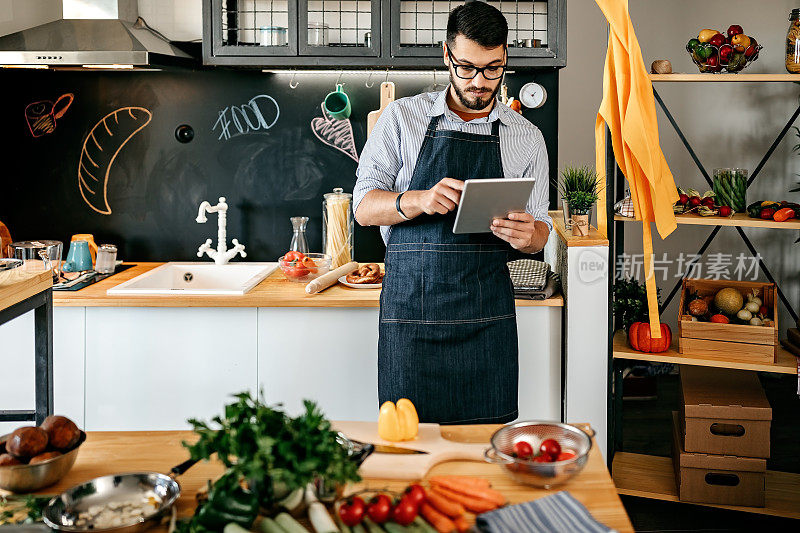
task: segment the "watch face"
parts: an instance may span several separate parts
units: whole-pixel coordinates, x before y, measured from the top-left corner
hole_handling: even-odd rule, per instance
[[[543,86],[533,82],[531,82],[524,85],[520,90],[519,98],[523,105],[529,108],[538,108],[545,104],[547,93]]]

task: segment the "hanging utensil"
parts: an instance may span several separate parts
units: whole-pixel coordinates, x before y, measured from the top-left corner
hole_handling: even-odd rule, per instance
[[[381,83],[380,90],[380,107],[377,111],[372,111],[368,114],[367,121],[367,136],[369,137],[380,116],[385,108],[395,99],[395,84],[392,82],[386,81]]]

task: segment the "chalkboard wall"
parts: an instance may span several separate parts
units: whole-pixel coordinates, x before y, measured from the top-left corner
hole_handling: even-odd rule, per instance
[[[0,215],[15,239],[58,239],[66,242],[73,233],[93,233],[97,242],[118,244],[120,258],[132,261],[196,260],[197,247],[211,236],[216,246],[216,215],[210,215],[207,224],[195,223],[198,207],[204,199],[214,204],[221,195],[228,200],[228,243],[234,237],[244,244],[250,261],[274,261],[288,246],[291,236],[290,216],[310,216],[307,234],[312,251],[321,250],[321,196],[338,186],[352,193],[357,163],[346,152],[324,144],[312,131],[312,119],[323,116],[319,105],[341,74],[333,72],[300,72],[293,78],[298,87],[290,89],[291,74],[225,70],[153,72],[27,71],[0,69],[0,81],[5,93],[1,120],[9,137],[4,145]],[[558,73],[551,69],[534,75],[512,74],[506,81],[513,96],[521,85],[533,79],[546,87],[549,98],[544,107],[523,114],[541,129],[547,142],[552,177],[556,171]],[[366,113],[379,107],[379,86],[386,74],[345,73],[340,77],[354,105],[351,119],[355,148],[359,154],[366,141]],[[356,259],[363,261],[383,259],[384,250],[377,228],[356,228]],[[431,89],[432,72],[392,74],[398,98]],[[192,127],[194,139],[181,144],[174,133],[180,125]],[[446,75],[439,72],[436,82],[446,83]]]

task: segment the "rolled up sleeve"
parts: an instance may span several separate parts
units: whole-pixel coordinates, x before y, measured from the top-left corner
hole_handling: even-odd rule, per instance
[[[544,139],[538,128],[531,160],[523,175],[524,178],[534,178],[535,182],[534,187],[526,207],[526,211],[533,216],[535,220],[544,222],[552,232],[553,226],[552,220],[548,213],[549,203],[549,162]]]
[[[360,156],[356,174],[357,179],[353,191],[354,213],[366,194],[375,189],[390,191],[394,190],[396,179],[401,167],[401,136],[396,104],[392,103],[383,111],[371,133]]]

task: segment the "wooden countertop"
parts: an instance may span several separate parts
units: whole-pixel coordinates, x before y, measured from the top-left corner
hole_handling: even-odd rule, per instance
[[[48,289],[52,286],[52,276],[51,271],[24,271],[21,267],[0,272],[0,310],[6,309],[30,297]]]
[[[337,284],[316,295],[305,294],[305,284],[287,281],[280,270],[276,271],[245,295],[241,296],[170,296],[166,295],[130,296],[126,295],[110,296],[106,294],[107,289],[131,279],[164,263],[144,262],[78,291],[53,291],[54,306],[93,307],[378,307],[380,289],[354,289]],[[517,307],[548,306],[564,306],[561,294],[546,300],[516,300]]]
[[[607,236],[602,233],[594,226],[590,226],[589,234],[585,237],[573,236],[571,230],[567,230],[564,223],[563,215],[561,210],[557,210],[548,212],[553,222],[554,229],[560,238],[565,242],[568,247],[593,246],[608,246],[609,242]]]
[[[40,494],[56,494],[70,487],[96,477],[122,472],[149,471],[168,473],[171,468],[189,457],[180,443],[184,440],[192,440],[192,433],[187,431],[153,432],[89,432],[72,469],[59,483],[43,490]],[[521,485],[515,482],[497,466],[485,463],[457,461],[439,464],[428,475],[468,475],[486,478],[513,503],[534,500],[560,490],[567,490],[588,509],[597,520],[622,533],[634,531],[596,444],[584,470],[567,484],[549,491]],[[195,495],[208,479],[216,479],[223,471],[221,463],[198,463],[178,479],[182,488],[182,494],[176,506],[180,517],[191,515],[196,505]],[[448,426],[443,428],[443,436],[451,440],[474,442],[487,442],[499,425],[475,425],[471,426]],[[408,482],[381,480],[370,480],[356,485],[351,489],[370,488],[377,490],[401,490]],[[151,530],[167,531],[166,525]]]

